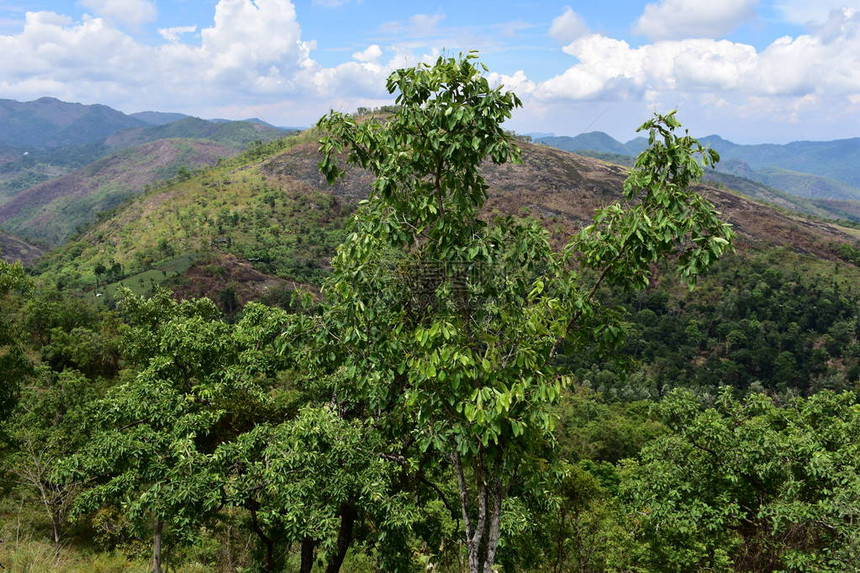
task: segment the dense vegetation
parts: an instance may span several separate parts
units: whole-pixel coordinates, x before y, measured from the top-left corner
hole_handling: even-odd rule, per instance
[[[860,275],[853,246],[845,246],[843,261],[821,261],[782,250],[725,255],[733,236],[709,203],[687,188],[716,157],[677,130],[673,113],[644,124],[652,140],[625,184],[625,200],[606,207],[559,251],[535,220],[481,216],[487,190],[477,168],[484,158],[501,164],[518,158],[516,143],[499,125],[519,103],[515,95],[489,86],[471,56],[400,71],[388,80],[399,106],[369,120],[333,113],[319,122],[324,174],[335,180],[346,161],[374,174],[372,196],[355,211],[307,188],[277,194],[259,166],[300,139],[261,144],[207,172],[183,174],[114,214],[115,226],[155,208],[165,224],[148,235],[76,242],[53,255],[33,277],[19,265],[0,262],[0,540],[0,563],[13,571],[484,571],[850,571],[860,566],[860,450]],[[161,288],[193,264],[219,268],[225,251],[312,288],[268,305],[240,302],[223,293],[180,301]],[[696,289],[676,284],[675,271]],[[217,202],[215,219],[202,203]]]

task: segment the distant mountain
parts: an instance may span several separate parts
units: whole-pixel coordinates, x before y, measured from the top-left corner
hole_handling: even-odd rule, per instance
[[[593,151],[603,153],[626,155],[637,155],[624,144],[616,140],[604,132],[595,131],[578,135],[574,137],[562,136],[543,137],[535,140],[537,142],[564,150],[573,152],[582,151]]]
[[[147,126],[145,122],[103,105],[87,105],[63,102],[54,98],[45,97],[29,102],[19,102],[12,100],[0,100],[0,145],[24,148],[56,147],[96,143],[116,132],[124,129]]]
[[[140,120],[150,125],[158,126],[167,124],[182,120],[191,116],[179,113],[170,113],[151,111],[145,111],[130,114],[130,116]]]
[[[0,207],[0,227],[27,239],[54,246],[61,244],[82,227],[95,221],[99,213],[112,209],[130,197],[144,191],[153,183],[172,178],[181,173],[190,174],[194,169],[215,164],[219,158],[232,156],[239,152],[236,148],[207,141],[163,139],[119,151],[84,168],[30,188],[20,193]]]
[[[236,121],[246,122],[251,123],[257,124],[275,129],[281,130],[292,131],[292,128],[285,128],[276,126],[265,121],[259,118],[248,118],[240,120],[231,120],[216,118],[206,120],[215,123],[230,123]]]
[[[708,144],[719,152],[724,160],[736,159],[744,161],[757,170],[778,168],[798,172],[808,173],[837,180],[856,188],[860,188],[860,137],[856,138],[827,141],[798,141],[783,145],[770,144],[752,145],[741,145],[733,143],[718,136],[712,135],[700,139],[704,144]]]
[[[850,203],[860,201],[860,138],[822,142],[796,142],[784,145],[739,145],[715,135],[701,138],[700,142],[720,152],[721,160],[717,167],[718,172],[748,180],[739,186],[746,188],[752,197],[773,202],[781,206],[824,217],[841,218],[855,211]],[[647,145],[647,139],[640,137],[623,143],[602,132],[591,132],[573,137],[564,136],[537,138],[536,142],[569,151],[589,154],[620,163],[626,163],[623,158],[637,156]],[[843,201],[838,208],[827,201]],[[767,188],[755,188],[749,182],[755,182]],[[849,220],[859,220],[850,215]]]
[[[186,117],[178,121],[158,126],[126,130],[118,132],[105,139],[105,145],[110,148],[121,148],[161,139],[175,138],[208,140],[242,149],[256,141],[267,142],[286,135],[284,130],[252,122],[238,121],[217,123],[193,117]]]
[[[42,98],[33,102],[18,102],[0,99],[0,205],[4,204],[23,191],[70,173],[121,149],[163,139],[179,138],[208,141],[230,148],[229,156],[259,141],[264,143],[288,135],[287,131],[265,125],[260,121],[215,123],[185,115],[150,111],[127,116],[106,106],[89,106],[62,102],[53,98]]]

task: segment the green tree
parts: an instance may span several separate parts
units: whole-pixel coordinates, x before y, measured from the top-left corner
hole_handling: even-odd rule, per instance
[[[823,392],[806,399],[796,398],[781,406],[762,394],[750,394],[743,402],[733,398],[731,389],[723,388],[714,408],[703,408],[691,394],[676,390],[660,407],[671,433],[644,447],[640,462],[630,462],[625,469],[622,490],[637,537],[645,543],[636,564],[652,571],[842,571],[855,570],[860,562],[860,535],[855,524],[860,512],[860,483],[859,476],[860,408],[856,394]]]
[[[125,516],[142,531],[151,525],[153,544],[153,572],[160,573],[163,537],[169,533],[179,544],[193,541],[201,525],[226,503],[222,487],[225,479],[212,459],[216,448],[252,427],[258,417],[266,415],[269,399],[265,373],[273,364],[262,349],[269,343],[259,323],[268,322],[268,331],[282,332],[285,326],[258,305],[235,326],[220,321],[218,308],[208,299],[177,302],[164,290],[149,299],[134,296],[128,290],[119,308],[131,325],[126,338],[125,357],[138,368],[97,403],[92,438],[76,455],[67,460],[64,473],[72,480],[88,480],[88,487],[77,497],[77,511],[90,511],[109,504],[120,508]]]
[[[623,288],[646,287],[653,262],[674,255],[682,278],[690,282],[728,247],[732,235],[709,202],[686,188],[703,173],[699,157],[708,165],[718,157],[689,136],[677,136],[674,112],[645,123],[651,147],[641,155],[625,184],[626,204],[617,203],[599,211],[593,224],[571,239],[561,253],[553,252],[546,233],[534,222],[506,219],[487,223],[480,215],[488,190],[479,169],[485,158],[498,163],[520,160],[518,147],[500,125],[521,102],[514,94],[490,85],[472,53],[460,58],[439,58],[435,64],[394,71],[386,84],[399,106],[389,118],[361,121],[335,111],[320,120],[322,171],[331,182],[343,173],[338,160],[345,151],[347,163],[370,170],[375,177],[369,200],[359,210],[350,235],[333,261],[333,275],[325,288],[328,306],[322,331],[328,346],[321,353],[323,371],[346,374],[334,379],[333,397],[346,415],[375,416],[379,426],[387,426],[394,452],[412,457],[419,471],[432,462],[450,470],[456,483],[470,571],[490,572],[499,546],[504,500],[549,441],[555,421],[549,410],[569,380],[554,367],[554,357],[566,343],[570,349],[596,338],[611,344],[623,337],[616,313],[601,309],[596,295],[604,283]]]
[[[67,370],[59,374],[42,368],[35,379],[36,384],[25,389],[18,407],[6,425],[14,450],[6,459],[7,470],[15,477],[17,482],[36,494],[51,521],[53,542],[59,545],[62,539],[63,528],[70,513],[76,496],[83,484],[79,479],[65,480],[57,476],[61,460],[77,451],[87,441],[87,429],[88,408],[100,394],[100,387],[75,370]]]
[[[17,401],[20,387],[23,379],[32,372],[33,366],[26,353],[26,330],[21,323],[20,309],[32,287],[31,280],[26,275],[20,262],[10,263],[0,260],[0,421],[5,420],[14,408]],[[4,431],[0,422],[0,432]]]

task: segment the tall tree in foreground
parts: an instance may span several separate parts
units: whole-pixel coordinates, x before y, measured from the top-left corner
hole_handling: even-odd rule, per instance
[[[626,203],[608,206],[559,253],[552,250],[546,232],[533,222],[508,219],[488,222],[479,217],[488,192],[479,168],[486,158],[498,163],[518,161],[521,153],[501,125],[521,103],[514,93],[491,87],[472,53],[394,72],[386,85],[400,106],[390,118],[360,122],[335,111],[322,119],[321,170],[331,182],[341,174],[340,158],[371,171],[376,177],[370,196],[357,215],[352,232],[333,262],[334,274],[326,286],[328,350],[321,355],[334,376],[333,398],[342,414],[373,418],[391,435],[393,451],[381,454],[398,459],[417,473],[445,469],[457,484],[470,572],[490,572],[497,556],[505,498],[513,487],[521,485],[549,441],[554,421],[548,410],[569,380],[553,367],[555,354],[563,347],[599,337],[611,343],[622,335],[615,313],[601,311],[596,295],[603,283],[626,289],[647,286],[650,266],[661,258],[677,256],[681,277],[689,282],[729,247],[732,232],[706,200],[686,188],[703,173],[699,155],[707,165],[719,158],[692,138],[673,133],[679,124],[672,113],[656,117],[641,128],[649,131],[651,147],[640,156],[625,185]]]

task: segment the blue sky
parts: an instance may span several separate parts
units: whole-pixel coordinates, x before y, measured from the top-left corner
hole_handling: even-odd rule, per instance
[[[508,125],[519,132],[551,132],[570,135],[600,129],[623,141],[634,136],[634,129],[653,112],[678,108],[681,121],[697,136],[715,133],[741,143],[860,137],[860,0],[674,0],[594,2],[513,1],[265,0],[0,0],[0,97],[27,101],[48,95],[68,101],[106,104],[126,112],[149,110],[176,111],[204,117],[259,117],[277,125],[307,126],[331,108],[347,111],[388,102],[384,78],[395,68],[433,60],[441,53],[478,49],[493,78],[517,92],[525,103]]]

